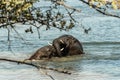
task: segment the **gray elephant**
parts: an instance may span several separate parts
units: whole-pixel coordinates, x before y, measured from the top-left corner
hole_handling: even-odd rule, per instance
[[[39,49],[28,59],[26,60],[39,60],[45,58],[49,59],[50,58],[54,56],[55,56],[56,52],[55,48],[53,46],[49,45],[42,47]]]
[[[61,57],[64,56],[71,55],[84,54],[82,45],[79,41],[79,40],[76,39],[76,38],[71,35],[63,35],[53,40],[53,45],[56,50],[57,56]],[[60,50],[63,49],[62,51]]]

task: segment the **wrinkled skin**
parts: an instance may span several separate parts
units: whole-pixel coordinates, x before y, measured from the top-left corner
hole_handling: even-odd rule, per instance
[[[35,52],[28,60],[39,60],[45,58],[49,59],[50,58],[53,56],[55,56],[55,53],[56,51],[54,47],[50,45],[42,47]]]
[[[57,56],[62,57],[60,56],[74,55],[80,54],[84,54],[82,45],[81,44],[79,41],[80,40],[78,40],[71,35],[63,35],[53,40],[53,46],[54,46],[56,50]],[[63,49],[62,51],[60,50]]]

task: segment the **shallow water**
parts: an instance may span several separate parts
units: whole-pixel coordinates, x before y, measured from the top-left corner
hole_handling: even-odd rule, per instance
[[[46,72],[54,77],[55,80],[120,80],[120,76],[119,78],[120,72],[120,19],[104,16],[93,10],[89,10],[89,7],[84,4],[78,4],[79,2],[78,3],[74,3],[73,7],[74,6],[78,8],[80,7],[83,11],[80,13],[76,13],[75,16],[77,20],[81,22],[84,27],[87,28],[91,27],[91,31],[89,31],[89,34],[85,34],[82,28],[78,26],[77,24],[75,28],[74,28],[68,32],[62,31],[52,28],[46,32],[44,27],[40,29],[41,38],[39,40],[36,32],[32,33],[34,34],[28,33],[26,34],[24,31],[27,27],[28,26],[22,27],[21,24],[17,24],[17,29],[20,34],[24,39],[25,40],[21,40],[19,36],[12,29],[11,38],[11,47],[12,51],[8,51],[7,33],[6,35],[7,31],[6,29],[0,29],[0,58],[6,58],[18,60],[23,60],[27,58],[33,54],[37,49],[48,44],[47,42],[52,42],[53,39],[63,34],[70,34],[74,36],[81,41],[82,44],[84,48],[84,50],[86,54],[82,56],[75,56],[64,58],[56,58],[49,61],[41,62],[38,61],[39,65],[55,68],[60,69],[64,69],[69,71],[73,73],[70,75],[48,70],[38,70],[30,66],[8,62],[0,61],[0,80],[52,80],[42,72]],[[69,0],[68,3],[71,4],[72,0]]]

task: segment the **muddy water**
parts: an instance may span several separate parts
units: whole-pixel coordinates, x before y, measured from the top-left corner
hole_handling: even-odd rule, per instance
[[[22,27],[21,24],[17,24],[17,30],[19,33],[24,39],[25,40],[21,40],[19,36],[13,31],[15,30],[11,30],[12,33],[10,34],[11,44],[11,51],[8,50],[7,33],[6,35],[7,31],[6,29],[0,29],[0,58],[6,58],[18,60],[23,60],[27,58],[33,54],[37,49],[48,44],[47,42],[52,42],[53,39],[63,34],[70,34],[74,36],[81,41],[82,44],[84,48],[84,50],[86,54],[82,56],[75,56],[63,58],[56,58],[49,61],[40,62],[36,62],[38,66],[39,65],[55,68],[60,69],[64,69],[69,71],[73,74],[69,75],[60,73],[55,71],[45,70],[39,70],[39,71],[33,67],[25,65],[8,62],[0,61],[0,80],[51,80],[51,78],[50,77],[45,75],[44,73],[46,72],[52,76],[56,80],[119,80],[120,78],[120,27],[120,19],[115,18],[111,17],[103,16],[97,12],[96,13],[93,9],[89,10],[89,7],[82,3],[81,4],[77,4],[81,2],[74,3],[74,5],[78,8],[80,7],[83,11],[80,13],[76,13],[75,16],[76,19],[81,22],[84,27],[87,28],[91,27],[91,31],[89,31],[89,34],[85,34],[83,29],[77,25],[75,25],[77,26],[68,32],[62,31],[52,28],[46,32],[44,27],[40,29],[41,38],[39,40],[36,32],[32,33],[34,34],[28,33],[27,34],[23,31],[29,26],[26,26]],[[72,0],[69,0],[68,3],[71,4]],[[33,28],[35,32],[36,29]]]

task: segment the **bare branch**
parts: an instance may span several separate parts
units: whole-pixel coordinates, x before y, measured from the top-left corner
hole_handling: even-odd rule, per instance
[[[8,59],[0,58],[1,61],[5,61],[12,62],[20,64],[24,64],[32,66],[38,69],[40,68],[38,66],[31,63],[29,63],[21,61]]]
[[[65,1],[56,1],[56,3],[65,7],[72,10],[79,12],[81,12],[81,10],[79,10],[70,6],[67,5],[63,2]]]
[[[16,33],[20,38],[20,39],[24,40],[23,36],[22,38],[21,36],[18,32],[11,23],[10,25],[11,27]]]
[[[7,35],[8,39],[7,37],[8,45],[8,50],[11,50],[11,46],[10,35],[10,30],[8,26],[6,26],[8,31],[8,37]]]
[[[37,27],[38,37],[40,40],[40,34],[39,27]]]
[[[42,70],[41,71],[42,73],[48,76],[53,80],[55,80],[51,75],[46,72]]]
[[[30,24],[35,27],[36,27],[38,35],[39,40],[40,38],[40,31],[39,30],[40,26],[41,26],[43,25],[38,26],[34,23],[30,23],[32,22],[28,23]]]
[[[35,68],[40,69],[40,68],[43,69],[51,70],[55,71],[66,74],[70,75],[72,73],[70,72],[65,70],[61,70],[53,68],[44,67],[42,66],[38,66],[34,64],[27,62],[23,61],[15,60],[8,59],[0,58],[0,61],[7,61],[16,63],[20,64],[24,64],[35,67]]]
[[[69,12],[67,8],[65,8],[68,13],[68,14],[73,21],[76,22],[76,21],[72,16],[73,11],[72,13]]]

